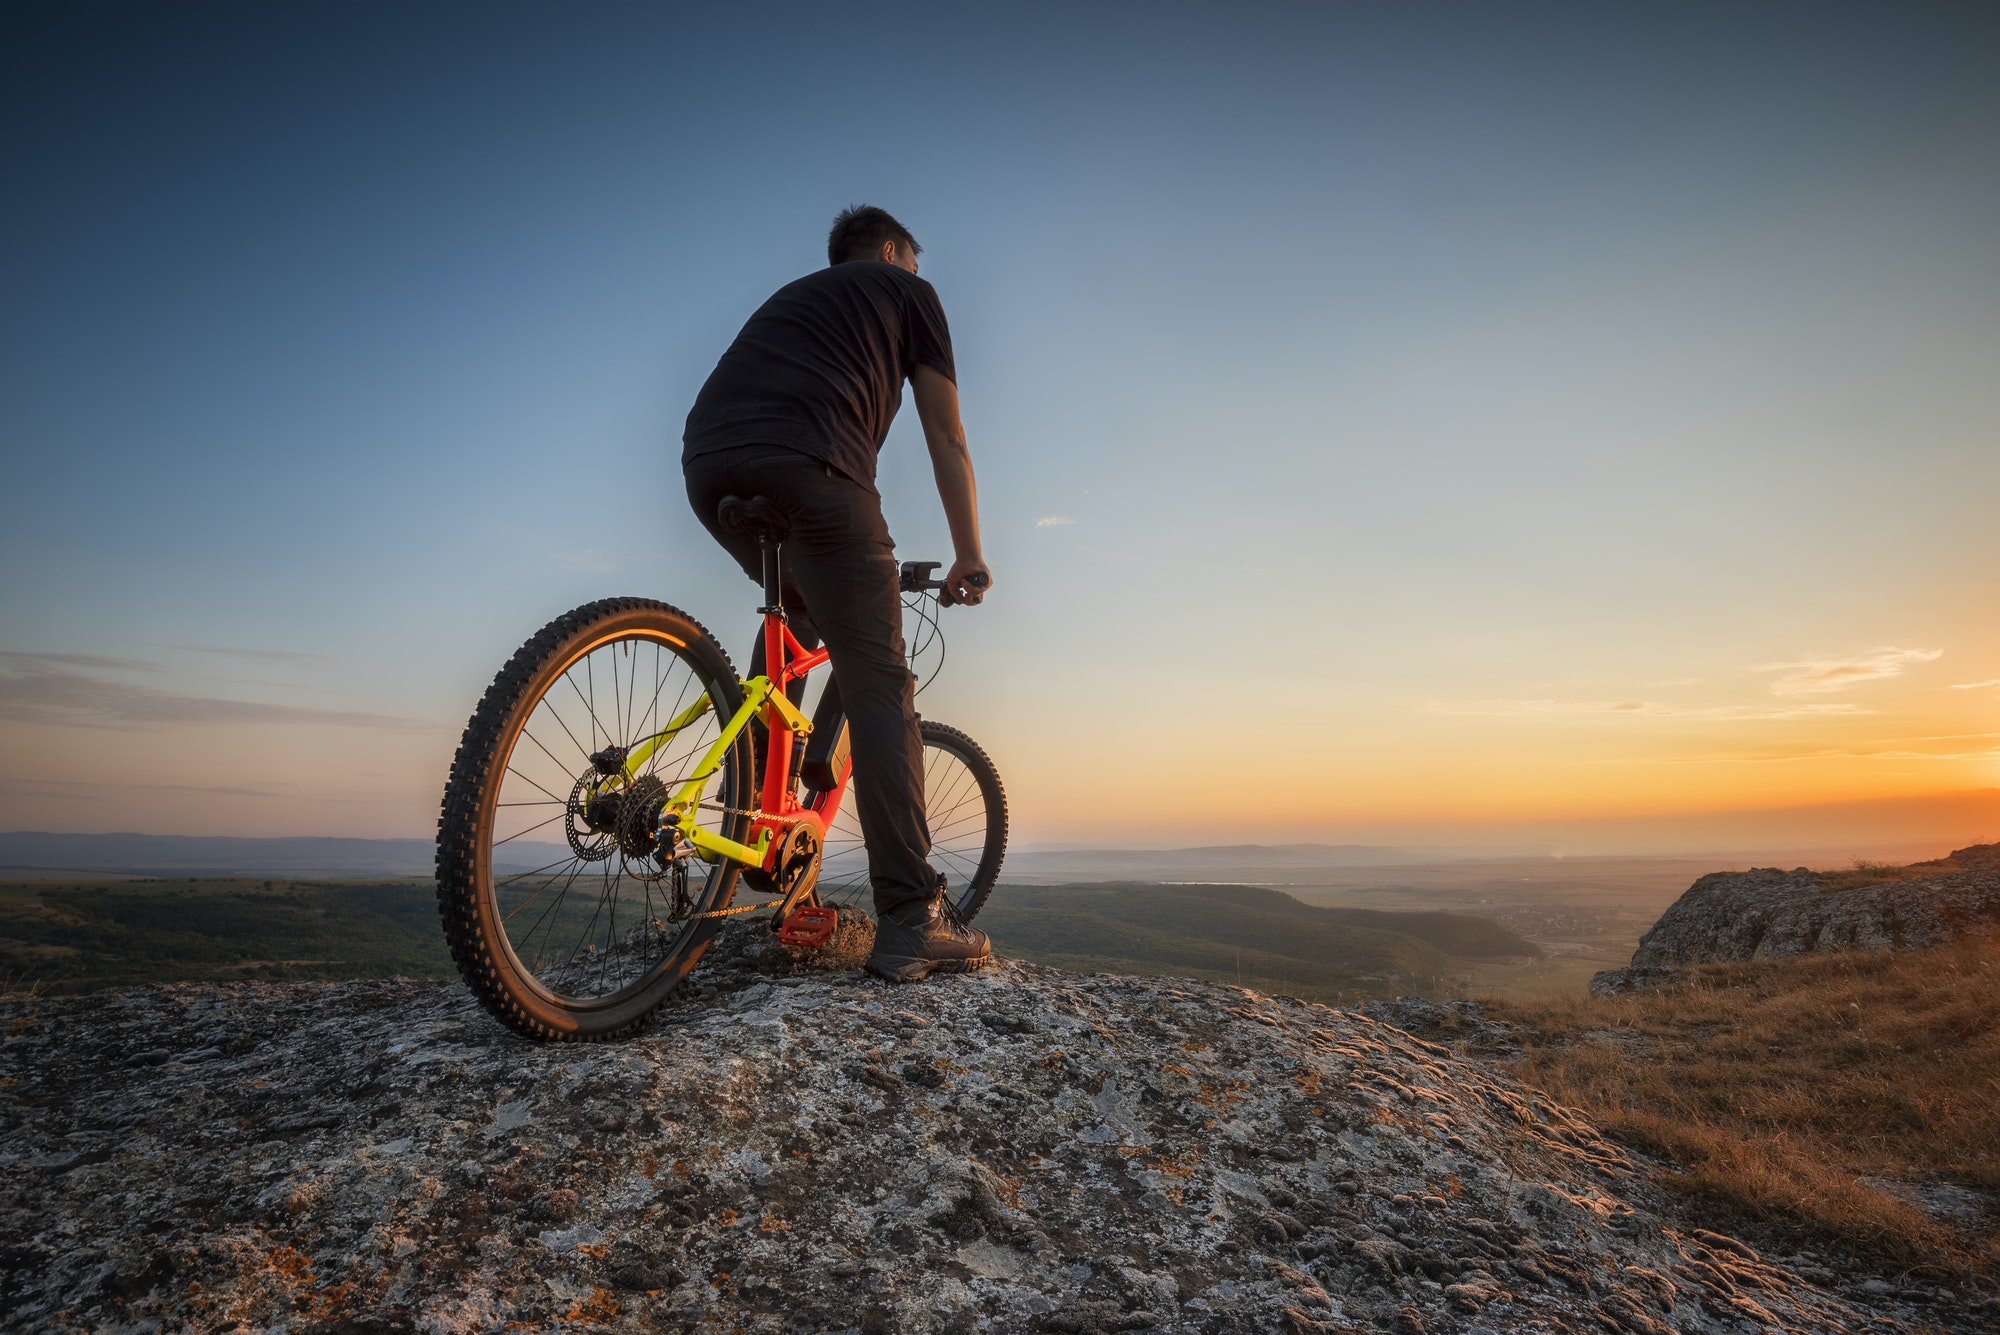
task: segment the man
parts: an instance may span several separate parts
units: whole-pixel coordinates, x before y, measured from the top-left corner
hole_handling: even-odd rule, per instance
[[[828,239],[829,266],[783,287],[752,315],[701,389],[687,420],[682,460],[690,502],[699,520],[755,581],[762,579],[756,540],[721,530],[717,510],[724,496],[765,496],[790,522],[780,575],[792,630],[810,648],[824,641],[848,720],[858,816],[862,826],[878,923],[868,970],[894,981],[916,981],[933,972],[970,972],[991,955],[986,935],[959,922],[943,898],[945,881],[927,861],[931,841],[925,818],[922,749],[904,648],[897,562],[875,484],[876,457],[900,404],[902,382],[910,382],[955,550],[946,583],[951,601],[977,606],[991,584],[980,550],[975,479],[960,419],[948,326],[933,286],[917,276],[920,247],[908,230],[880,208],[857,205],[837,216]],[[761,671],[761,643],[750,670]]]

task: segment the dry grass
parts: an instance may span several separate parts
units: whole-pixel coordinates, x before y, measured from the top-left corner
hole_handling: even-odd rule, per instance
[[[1823,874],[1826,878],[1821,886],[1822,891],[1840,891],[1889,882],[1933,877],[1966,869],[1948,857],[1943,859],[1904,865],[1858,859],[1848,868]]]
[[[2000,1280],[2000,1222],[1990,1215],[1964,1227],[1941,1223],[1906,1201],[1870,1188],[1862,1179],[1955,1184],[2000,1193],[2000,942],[1990,939],[1925,953],[1836,955],[1785,961],[1703,966],[1682,983],[1620,998],[1490,1003],[1493,1015],[1516,1023],[1526,1050],[1515,1066],[1520,1077],[1589,1112],[1608,1134],[1673,1165],[1663,1183],[1695,1209],[1768,1236],[1832,1247],[1871,1267],[1961,1279]]]

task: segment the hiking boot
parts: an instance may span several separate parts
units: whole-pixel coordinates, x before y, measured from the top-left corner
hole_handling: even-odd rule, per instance
[[[982,967],[991,956],[987,935],[966,925],[940,889],[930,900],[910,903],[884,913],[877,923],[874,947],[865,965],[868,972],[892,982],[916,982],[933,973],[970,973]]]

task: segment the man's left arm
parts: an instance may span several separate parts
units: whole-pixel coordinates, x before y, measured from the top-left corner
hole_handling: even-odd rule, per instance
[[[950,530],[955,558],[945,581],[951,601],[976,606],[991,586],[991,574],[983,560],[979,532],[976,480],[960,416],[956,385],[950,378],[930,366],[918,365],[910,375],[913,396],[932,462],[935,480]]]

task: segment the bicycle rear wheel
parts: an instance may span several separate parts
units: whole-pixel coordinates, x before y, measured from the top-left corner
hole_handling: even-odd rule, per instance
[[[528,641],[500,671],[468,723],[445,792],[437,848],[438,901],[445,935],[462,976],[487,1009],[518,1033],[541,1040],[604,1040],[630,1034],[662,1003],[699,960],[720,920],[698,916],[728,905],[739,875],[735,863],[704,864],[657,841],[658,812],[689,777],[741,702],[740,687],[725,652],[699,623],[666,603],[626,598],[591,603],[554,620]],[[739,841],[747,831],[748,731],[736,738],[702,791],[700,818],[705,826]],[[653,738],[658,746],[628,778],[624,759]]]
[[[979,912],[997,879],[1007,843],[1006,796],[996,769],[982,748],[962,731],[928,720],[921,720],[925,781],[926,815],[932,840],[930,863],[947,878],[947,897],[964,920]],[[826,838],[816,893],[821,902],[839,906],[867,904],[872,894],[865,849],[855,805],[857,779],[851,783]]]

